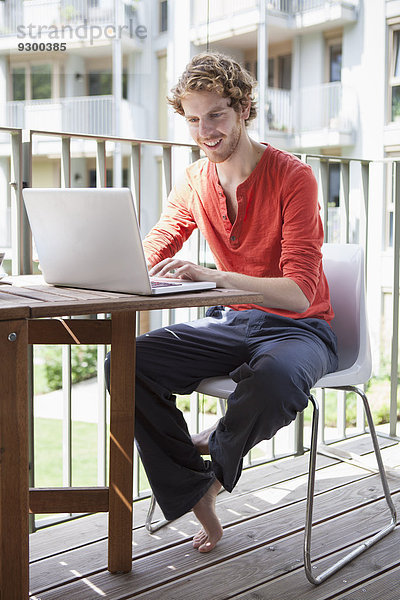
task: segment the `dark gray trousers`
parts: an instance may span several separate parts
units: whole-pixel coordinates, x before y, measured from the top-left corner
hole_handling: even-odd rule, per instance
[[[173,325],[150,332],[137,338],[135,439],[152,489],[166,518],[172,520],[188,512],[198,501],[217,478],[229,492],[240,478],[243,456],[261,440],[269,439],[282,427],[289,424],[307,406],[310,389],[319,378],[337,368],[336,339],[331,327],[321,319],[293,319],[271,314],[259,310],[235,311],[213,306],[206,318],[187,323]],[[184,417],[175,402],[175,394],[188,394],[194,391],[203,378],[229,375],[238,383],[236,389],[228,399],[226,415],[221,419],[209,442],[211,462],[202,458],[192,443]],[[109,354],[106,361],[106,378],[109,389]]]

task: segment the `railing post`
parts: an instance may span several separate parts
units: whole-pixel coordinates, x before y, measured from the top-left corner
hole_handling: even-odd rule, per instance
[[[72,484],[72,381],[71,358],[71,346],[62,344],[62,390],[63,394],[62,435],[62,459],[63,487],[70,487]],[[70,137],[63,137],[61,151],[61,188],[69,188],[71,185],[71,141]]]
[[[322,196],[323,216],[324,240],[325,242],[328,241],[328,207],[329,185],[329,160],[319,160],[320,176],[320,187]]]
[[[398,352],[399,330],[399,274],[400,262],[399,258],[400,248],[400,161],[394,161],[394,188],[393,192],[394,196],[393,239],[393,291],[392,295],[393,309],[392,339],[391,346],[391,367],[390,422],[390,430],[389,435],[394,437],[396,436],[397,416],[397,399],[398,377]]]
[[[341,215],[340,219],[341,227],[341,243],[349,243],[349,193],[350,167],[349,161],[343,161],[343,159],[340,163],[340,174],[341,184],[340,186],[342,194],[342,200],[340,208]]]
[[[106,187],[106,145],[104,140],[97,140],[96,157],[96,183],[97,187]]]
[[[259,128],[259,138],[261,142],[265,139],[266,131],[265,123],[266,121],[265,115],[266,111],[266,94],[268,82],[268,44],[267,17],[266,12],[267,12],[265,0],[259,0],[259,19],[258,30],[257,53],[259,87],[259,96],[258,100],[259,110],[258,122]]]
[[[22,154],[22,131],[16,131],[11,134],[11,234],[12,256],[12,274],[17,275],[23,272],[23,245],[22,222]]]
[[[130,174],[130,184],[137,212],[139,222],[140,224],[141,210],[141,202],[140,185],[141,181],[140,177],[141,159],[141,144],[132,144],[131,149]]]
[[[359,239],[362,240],[364,250],[365,272],[365,281],[367,286],[367,276],[368,272],[367,268],[368,262],[368,246],[369,224],[369,182],[370,166],[370,162],[361,162],[361,170],[362,192],[364,204],[364,207],[362,223],[362,238]]]
[[[62,140],[61,170],[61,187],[66,188],[71,187],[71,141],[70,137],[63,137]]]

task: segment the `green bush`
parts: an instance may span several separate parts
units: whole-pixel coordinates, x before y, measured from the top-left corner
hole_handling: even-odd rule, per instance
[[[42,371],[42,380],[40,388],[37,392],[43,393],[47,391],[53,391],[62,388],[62,346],[41,346],[35,355],[35,360],[38,364],[38,368]],[[97,346],[93,345],[84,345],[80,346],[73,346],[71,349],[71,369],[72,383],[76,383],[94,377],[97,372]]]

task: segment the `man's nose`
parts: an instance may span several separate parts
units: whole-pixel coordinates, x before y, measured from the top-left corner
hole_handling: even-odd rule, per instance
[[[212,129],[210,122],[206,119],[200,119],[199,124],[199,135],[202,137],[206,137],[211,133]]]

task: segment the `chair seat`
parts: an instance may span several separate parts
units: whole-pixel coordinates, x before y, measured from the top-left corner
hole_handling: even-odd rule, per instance
[[[317,388],[336,387],[348,385],[359,385],[368,381],[371,375],[371,367],[370,363],[360,364],[357,360],[351,367],[327,374],[318,380],[313,387]],[[229,377],[213,377],[202,380],[196,390],[197,392],[226,399],[233,392],[236,387],[236,383]]]

